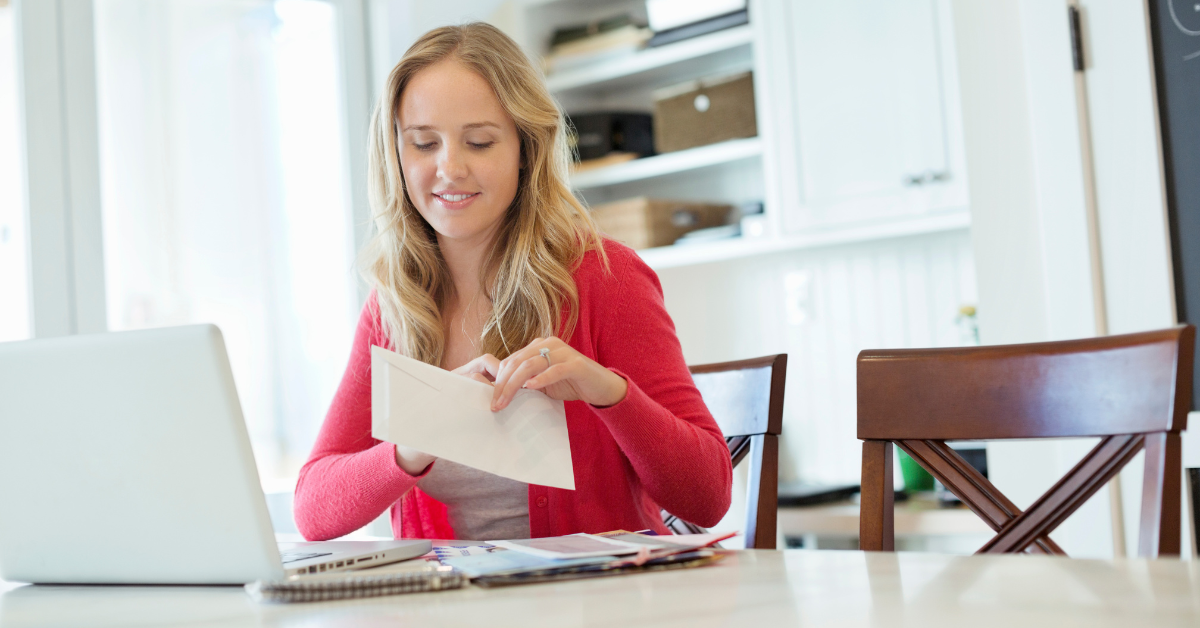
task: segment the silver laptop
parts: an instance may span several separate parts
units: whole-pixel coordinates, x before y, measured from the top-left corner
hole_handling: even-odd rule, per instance
[[[289,543],[283,556],[276,542],[220,331],[214,325],[195,326],[0,343],[0,579],[23,582],[71,583],[236,584],[300,574],[354,569],[412,558],[430,551],[429,541]]]

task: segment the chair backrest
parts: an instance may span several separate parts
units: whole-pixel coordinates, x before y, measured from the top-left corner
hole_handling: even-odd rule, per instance
[[[746,522],[743,528],[747,548],[772,549],[776,547],[777,492],[778,486],[778,439],[781,432],[786,369],[786,353],[745,360],[689,367],[694,381],[711,413],[724,433],[734,467],[749,457],[749,480],[747,488]],[[663,511],[664,521],[675,533],[701,533],[703,529]]]
[[[893,442],[926,468],[998,533],[979,552],[1039,552],[1063,554],[1047,535],[1106,483],[1142,448],[1147,451],[1139,555],[1179,554],[1181,471],[1180,433],[1185,427],[1191,400],[1195,327],[1185,325],[1165,330],[1088,339],[1018,345],[934,349],[862,351],[858,358],[858,437],[864,441],[860,533],[860,547],[870,550],[893,550],[891,456]],[[1100,444],[1024,513],[951,449],[944,441],[1102,436]]]

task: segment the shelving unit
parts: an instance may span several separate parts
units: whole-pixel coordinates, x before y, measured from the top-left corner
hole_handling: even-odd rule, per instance
[[[755,48],[759,34],[754,22],[701,36],[551,73],[546,78],[547,86],[569,113],[596,111],[653,111],[653,91],[697,79],[756,70]],[[570,184],[591,205],[637,196],[735,204],[763,200],[763,155],[767,152],[763,138],[753,137],[652,156],[571,175]],[[546,53],[546,43],[556,27],[628,12],[638,19],[645,19],[645,4],[638,0],[515,0],[510,29],[532,57]],[[701,261],[711,245],[695,244],[676,259]]]
[[[739,237],[702,243],[669,246],[639,250],[639,254],[648,265],[656,270],[675,267],[717,262],[789,251],[850,244],[963,229],[970,226],[970,215],[966,208],[939,214],[925,215],[889,221],[878,221],[836,229],[788,236],[752,238]]]
[[[761,156],[762,152],[762,141],[758,137],[728,141],[701,147],[638,159],[615,165],[582,172],[571,176],[571,184],[574,189],[581,190],[626,183],[695,170]]]
[[[763,236],[669,246],[639,252],[653,268],[668,268],[732,260],[758,255],[964,229],[971,223],[963,190],[956,187],[961,159],[958,136],[951,132],[943,143],[939,138],[953,123],[929,123],[920,116],[897,137],[930,139],[918,148],[947,146],[953,149],[935,170],[953,174],[939,189],[902,187],[903,176],[886,171],[898,160],[857,159],[838,147],[834,133],[844,129],[851,142],[870,143],[853,133],[854,122],[836,110],[813,108],[804,84],[829,92],[826,76],[812,69],[822,65],[795,59],[794,29],[824,22],[840,27],[856,9],[840,5],[800,7],[785,0],[751,0],[749,24],[549,74],[546,84],[569,113],[596,111],[651,111],[653,90],[692,80],[749,70],[754,72],[757,122],[763,135],[634,160],[574,174],[569,182],[590,206],[636,196],[734,204],[763,201],[765,211]],[[554,28],[627,12],[644,19],[645,4],[637,0],[516,0],[513,27],[530,55],[542,55]],[[891,17],[905,25],[887,34],[905,46],[940,22],[929,15],[901,13]],[[912,84],[925,85],[929,77],[954,76],[953,67],[926,67],[937,54],[915,57]],[[806,51],[839,50],[864,36],[856,31],[818,32],[819,46]],[[920,111],[954,111],[953,101],[933,108],[928,101],[942,92],[925,90],[895,106],[912,101]],[[836,88],[853,95],[872,93],[870,85],[856,83]],[[815,159],[800,148],[817,145],[827,158]],[[905,159],[926,158],[925,153],[899,154]],[[888,189],[872,197],[854,191]],[[806,107],[814,113],[805,119],[798,114]],[[886,44],[866,42],[878,50],[887,50]],[[874,155],[870,145],[864,145],[862,155]],[[856,58],[840,61],[855,69]],[[831,121],[829,129],[812,120]]]
[[[607,60],[585,67],[572,69],[547,75],[547,86],[553,93],[560,94],[573,91],[600,91],[633,89],[693,79],[726,68],[731,71],[750,67],[752,63],[752,45],[754,34],[749,24],[656,48],[647,49],[631,55]]]

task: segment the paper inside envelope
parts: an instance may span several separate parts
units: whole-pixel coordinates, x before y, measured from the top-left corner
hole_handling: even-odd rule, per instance
[[[520,389],[505,410],[495,413],[490,410],[493,387],[378,347],[372,347],[372,434],[374,438],[408,447],[497,475],[528,483],[574,490],[573,469],[563,401],[555,401],[538,391]]]

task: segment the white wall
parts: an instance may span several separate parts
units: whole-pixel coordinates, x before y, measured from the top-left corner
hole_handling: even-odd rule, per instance
[[[26,223],[33,334],[36,338],[106,331],[103,246],[100,235],[100,191],[96,112],[92,3],[87,0],[65,0],[58,2],[19,1],[15,3],[19,111],[21,116],[23,172],[25,181]]]
[[[1077,136],[1068,133],[1077,126],[1068,34],[1064,29],[1066,5],[1045,2],[1055,13],[1033,3],[980,3],[964,1],[955,3],[954,12],[972,219],[972,230],[979,290],[981,340],[986,344],[1030,342],[1095,335],[1095,316],[1090,291],[1092,275],[1086,237],[1086,220]],[[989,478],[1019,506],[1025,509],[1071,466],[1069,450],[1079,446],[1045,441],[989,443]],[[1071,521],[1054,536],[1071,554],[1104,555],[1105,543],[1073,533]],[[1108,525],[1105,505],[1094,500],[1076,516]],[[1112,532],[1104,527],[1100,541]]]
[[[1109,0],[1082,0],[1088,59],[1086,78],[1095,168],[1097,205],[1109,333],[1127,333],[1170,326],[1176,322],[1170,248],[1164,198],[1154,79],[1146,11],[1143,2],[1113,2]],[[1122,474],[1127,546],[1135,550],[1141,501],[1142,461],[1140,454]],[[1183,466],[1200,467],[1200,441],[1193,426],[1183,437]],[[1192,412],[1189,424],[1196,426],[1200,416]],[[1189,540],[1185,540],[1184,553],[1189,549]]]
[[[1033,342],[1166,327],[1174,323],[1168,243],[1160,183],[1153,85],[1142,3],[1084,2],[1088,64],[1082,79],[1072,69],[1067,3],[1026,0],[1016,3],[985,3],[957,0],[954,7],[971,195],[972,221],[980,297],[981,332],[984,343]],[[1020,506],[1026,507],[1079,460],[1095,441],[998,443],[988,447],[992,480]],[[1104,557],[1113,555],[1108,491],[1101,491],[1053,535],[1070,555]],[[1123,472],[1128,546],[1135,548],[1141,457]],[[1089,235],[1089,220],[1099,233],[1097,250]]]
[[[503,0],[455,0],[441,1],[419,0],[369,0],[368,10],[370,23],[371,59],[374,94],[378,95],[389,72],[411,44],[421,35],[433,28],[473,21],[490,21],[504,2]]]

